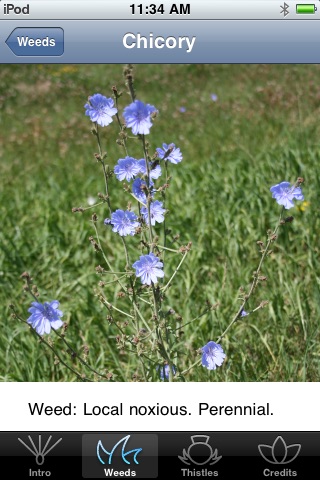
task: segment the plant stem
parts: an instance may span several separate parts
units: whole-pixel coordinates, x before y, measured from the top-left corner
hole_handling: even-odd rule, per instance
[[[69,349],[73,355],[75,357],[79,360],[81,364],[100,377],[102,377],[108,380],[108,378],[107,376],[97,371],[81,358],[79,355],[73,348],[65,338],[54,329],[52,329],[55,335],[57,335],[65,344]]]
[[[188,249],[184,254],[180,262],[176,268],[174,272],[171,277],[167,283],[163,288],[162,291],[163,293],[167,290],[175,276],[179,270],[185,259],[188,253]]]
[[[210,307],[208,308],[200,314],[188,322],[179,326],[179,327],[174,330],[177,331],[192,323],[205,315],[213,309]]]
[[[122,126],[118,112],[119,108],[118,107],[118,96],[115,97],[117,111],[116,116],[119,126],[120,130],[121,133],[123,130],[123,126]],[[127,156],[128,156],[128,152],[126,143],[126,139],[124,138],[121,139],[123,143],[122,145],[124,148],[126,155]]]
[[[123,315],[124,315],[130,318],[130,319],[134,319],[134,317],[126,312],[114,306],[114,305],[107,301],[107,300],[102,292],[99,292],[99,296],[101,301],[110,309],[111,309],[115,310]]]
[[[171,250],[166,248],[167,241],[166,226],[166,219],[164,215],[163,230],[163,242],[164,244],[163,249],[166,250]],[[165,165],[165,169],[166,177],[165,184],[168,184],[169,179],[168,170],[168,163],[165,159],[164,163]],[[162,191],[163,204],[163,208],[165,209],[166,201],[166,190],[165,187]],[[165,257],[165,253],[164,251],[163,258],[164,259]]]
[[[150,253],[152,253],[154,248],[153,235],[151,219],[151,213],[150,209],[151,199],[151,195],[150,190],[151,192],[150,181],[150,168],[147,149],[146,148],[145,136],[143,133],[142,137],[142,140],[144,156],[145,160],[147,175],[146,181],[148,193],[146,197],[147,197],[147,201],[148,221],[149,238],[150,246]]]
[[[103,156],[101,145],[99,130],[97,122],[96,124],[96,134],[98,145],[100,160],[99,160],[102,166],[104,175],[106,194],[106,199],[108,206],[110,214],[112,213],[110,202],[109,190],[108,183],[108,173],[110,172],[106,171],[110,168],[108,166],[106,167]]]
[[[84,381],[92,381],[84,377],[72,367],[64,361],[61,357],[56,351],[53,346],[48,343],[38,332],[29,325],[27,321],[26,321],[16,313],[15,309],[13,309],[15,317],[19,319],[22,322],[26,324],[33,333],[34,334],[39,338],[39,340],[49,348],[59,360],[59,362],[74,374],[79,380]],[[55,331],[54,329],[51,330]]]
[[[111,266],[109,261],[104,252],[101,244],[100,239],[95,222],[93,222],[94,227],[98,245],[99,247],[103,257],[109,269],[115,277],[116,280],[119,284],[122,290],[126,292],[126,288],[125,287],[121,282],[119,278],[115,272],[113,272],[113,270]]]
[[[284,206],[281,211],[279,219],[275,229],[269,236],[268,240],[263,252],[257,269],[254,273],[254,278],[251,284],[248,294],[246,294],[244,299],[241,305],[232,319],[230,323],[223,333],[220,335],[216,341],[218,344],[227,333],[233,325],[239,318],[240,315],[246,304],[252,295],[254,291],[259,279],[259,275],[264,261],[269,252],[269,248],[271,244],[275,241],[275,237],[280,226],[284,210]]]

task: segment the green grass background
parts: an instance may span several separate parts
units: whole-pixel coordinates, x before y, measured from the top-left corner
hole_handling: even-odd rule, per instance
[[[211,372],[200,366],[191,370],[184,379],[189,381],[318,381],[320,369],[319,322],[320,315],[319,222],[320,99],[320,65],[135,65],[135,86],[138,98],[157,107],[159,114],[148,138],[152,149],[173,141],[183,152],[183,161],[169,170],[173,176],[169,190],[167,223],[183,244],[192,241],[192,249],[168,294],[166,302],[188,322],[204,308],[206,300],[220,304],[217,310],[184,328],[179,341],[179,370],[187,369],[200,355],[196,351],[210,340],[215,340],[226,327],[239,306],[239,286],[247,287],[259,262],[256,240],[265,240],[267,230],[275,226],[280,210],[269,190],[271,186],[285,180],[294,182],[299,175],[305,177],[303,191],[307,204],[298,203],[287,213],[294,216],[294,221],[282,228],[274,248],[263,269],[268,281],[259,286],[247,309],[252,310],[263,300],[270,301],[266,308],[237,322],[221,343],[227,355],[223,366]],[[52,352],[38,341],[26,325],[10,317],[9,303],[13,303],[23,318],[27,319],[31,299],[23,292],[21,274],[27,269],[40,291],[40,302],[58,299],[68,325],[67,339],[80,354],[85,344],[89,346],[89,363],[100,371],[112,372],[114,380],[123,381],[141,377],[136,357],[118,350],[115,341],[116,330],[106,320],[107,313],[94,294],[99,279],[94,268],[103,261],[87,240],[93,233],[90,210],[84,214],[71,214],[72,207],[87,206],[89,196],[95,196],[105,188],[100,168],[93,155],[97,148],[90,121],[84,114],[84,105],[88,96],[98,92],[111,97],[113,84],[124,92],[119,104],[123,109],[130,101],[124,82],[122,65],[2,65],[0,72],[0,202],[1,220],[0,243],[0,380],[5,381],[76,381],[75,376],[55,360]],[[125,155],[116,141],[119,126],[114,122],[102,132],[111,167]],[[121,266],[123,252],[113,234],[101,227],[105,248],[115,266]],[[125,208],[128,199],[117,180],[112,179],[117,208]],[[81,369],[55,337],[49,336],[68,362]],[[141,158],[138,142],[129,143],[130,155]],[[95,210],[101,225],[107,214],[106,207]],[[112,303],[120,302],[110,288],[107,295]],[[218,98],[215,103],[211,98],[213,92]]]

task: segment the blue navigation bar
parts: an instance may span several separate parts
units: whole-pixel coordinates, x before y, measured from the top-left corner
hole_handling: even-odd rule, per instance
[[[16,56],[45,56],[43,57],[52,56],[61,56],[64,52],[64,32],[62,28],[48,27],[44,28],[34,27],[17,27],[12,32],[7,39],[6,43],[8,46]]]
[[[320,63],[320,29],[317,22],[300,21],[296,22],[269,21],[199,20],[162,22],[155,20],[151,23],[142,20],[133,22],[112,20],[108,21],[93,20],[81,21],[59,21],[59,29],[56,21],[30,21],[30,28],[27,21],[23,21],[24,27],[17,27],[17,21],[0,21],[0,55],[1,63],[123,63],[250,63]],[[50,45],[50,40],[54,41],[55,45]]]

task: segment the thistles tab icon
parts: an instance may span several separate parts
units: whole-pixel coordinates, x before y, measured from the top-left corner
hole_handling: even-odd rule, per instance
[[[53,445],[48,448],[52,437],[51,434],[42,450],[41,437],[41,435],[39,435],[38,445],[38,449],[35,445],[34,441],[33,441],[31,436],[30,435],[28,436],[31,446],[31,447],[24,442],[24,441],[19,438],[18,439],[36,458],[36,463],[41,466],[44,462],[45,456],[46,455],[63,439],[61,438],[56,441]]]
[[[216,449],[213,451],[212,447],[208,443],[210,438],[209,436],[203,435],[195,435],[191,437],[192,442],[187,451],[183,448],[183,455],[178,457],[181,461],[187,465],[189,465],[192,463],[196,465],[204,465],[208,463],[212,465],[216,464],[223,456],[218,456],[218,450]]]

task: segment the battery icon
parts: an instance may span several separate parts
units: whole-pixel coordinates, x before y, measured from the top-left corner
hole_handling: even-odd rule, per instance
[[[315,14],[315,13],[317,9],[315,6],[315,4],[296,4],[296,14]]]

